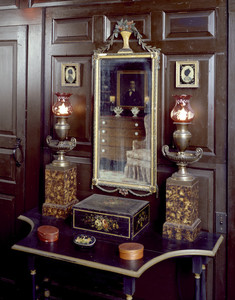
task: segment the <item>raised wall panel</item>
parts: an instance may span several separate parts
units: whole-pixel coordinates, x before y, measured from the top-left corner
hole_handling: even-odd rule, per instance
[[[0,6],[0,10],[5,9],[10,9],[19,8],[19,4],[20,0],[1,0]]]
[[[188,94],[192,96],[191,101],[191,105],[195,113],[195,117],[191,125],[189,125],[189,130],[192,134],[192,136],[189,149],[195,150],[196,147],[201,147],[204,151],[204,156],[211,155],[215,156],[215,112],[214,69],[215,59],[214,55],[194,55],[196,56],[188,55],[163,55],[163,62],[166,68],[162,71],[164,76],[163,87],[164,91],[163,92],[164,97],[162,100],[162,108],[164,113],[162,117],[162,145],[167,144],[172,146],[172,134],[175,129],[173,122],[170,117],[170,112],[173,108],[175,104],[175,100],[173,95]],[[175,82],[176,80],[176,61],[186,61],[191,60],[199,61],[199,88],[176,88]]]
[[[143,40],[148,41],[152,40],[151,39],[151,15],[149,14],[143,14],[139,15],[131,15],[131,19],[130,16],[126,15],[105,16],[104,23],[104,43],[107,39],[112,33],[116,25],[117,21],[119,21],[122,19],[132,20],[135,24],[135,26],[142,35],[143,36]],[[130,40],[136,40],[136,39],[133,34],[131,37],[130,35]],[[120,36],[118,40],[122,40]]]
[[[88,41],[92,41],[92,18],[80,18],[78,19],[54,19],[53,22],[53,43],[60,43],[77,42]]]
[[[215,171],[213,170],[209,170],[195,169],[189,168],[189,172],[199,179],[199,217],[201,220],[201,226],[202,230],[207,230],[205,231],[213,232],[214,226],[215,203],[214,202],[214,175]]]
[[[215,37],[215,11],[198,11],[194,12],[163,12],[163,22],[164,26],[163,35],[163,39],[185,39],[206,38]]]
[[[66,5],[83,4],[89,5],[100,3],[104,3],[111,2],[109,3],[116,2],[118,1],[114,0],[29,0],[30,4],[30,7],[44,7],[49,6],[47,7],[54,6],[62,6]],[[119,0],[121,1],[123,0]]]
[[[70,98],[73,108],[73,114],[70,116],[69,121],[71,127],[69,132],[69,136],[74,137],[80,142],[87,142],[91,143],[91,104],[91,57],[71,57],[52,57],[52,69],[53,79],[51,91],[56,92],[58,91],[63,92],[68,92],[73,94]],[[67,87],[61,86],[61,63],[76,63],[80,64],[80,86],[76,87]],[[52,95],[52,101],[56,101],[56,96]]]

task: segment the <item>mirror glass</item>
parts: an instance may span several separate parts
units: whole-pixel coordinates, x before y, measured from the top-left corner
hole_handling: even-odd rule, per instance
[[[157,75],[158,53],[137,53],[135,54],[97,54],[94,56],[95,68],[95,92],[94,97],[95,101],[94,136],[94,169],[93,184],[99,186],[111,186],[122,189],[131,190],[144,190],[151,193],[156,191],[156,147],[157,139],[156,132],[157,117],[156,113],[157,97]]]

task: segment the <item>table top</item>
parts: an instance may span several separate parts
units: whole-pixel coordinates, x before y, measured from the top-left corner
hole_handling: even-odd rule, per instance
[[[124,242],[121,240],[109,240],[102,237],[96,237],[96,243],[91,249],[82,249],[73,244],[73,240],[80,231],[73,229],[70,222],[52,217],[42,216],[38,209],[36,208],[18,217],[19,219],[30,224],[31,230],[27,237],[16,243],[11,248],[29,254],[37,255],[71,263],[116,273],[137,278],[141,276],[148,268],[164,260],[175,257],[190,256],[201,256],[214,257],[223,240],[223,236],[202,231],[194,242],[186,242],[166,239],[157,233],[149,230],[144,232],[136,242],[144,244],[144,256],[142,259],[131,261],[124,260],[119,258],[118,245]],[[39,240],[37,234],[37,228],[42,225],[49,225],[58,227],[60,232],[58,241],[51,243],[46,243]]]

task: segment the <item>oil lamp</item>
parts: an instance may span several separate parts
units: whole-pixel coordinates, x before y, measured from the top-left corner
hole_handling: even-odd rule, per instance
[[[70,127],[68,120],[73,111],[69,98],[72,94],[66,93],[56,93],[57,100],[52,107],[52,111],[56,118],[56,123],[54,127],[58,140],[53,140],[51,136],[47,136],[46,141],[49,147],[58,154],[58,158],[52,161],[52,163],[46,165],[45,172],[45,203],[43,203],[42,212],[43,216],[53,216],[53,217],[65,219],[71,214],[72,208],[78,201],[76,197],[77,189],[77,168],[75,164],[73,164],[66,160],[65,154],[76,146],[76,139],[73,137],[68,141],[68,134]]]
[[[188,146],[192,135],[188,130],[188,126],[194,118],[194,113],[190,105],[190,95],[175,95],[175,105],[170,114],[173,121],[176,126],[176,129],[173,134],[173,139],[177,148],[177,152],[169,152],[169,146],[165,145],[162,148],[162,152],[165,157],[177,164],[178,168],[178,172],[174,173],[166,182],[166,221],[163,225],[163,236],[167,238],[179,240],[186,240],[191,242],[195,240],[200,230],[200,225],[201,221],[198,216],[199,188],[199,180],[187,171],[187,166],[189,163],[193,163],[197,161],[201,158],[203,151],[200,147],[196,149],[195,153],[185,152]]]
[[[57,135],[60,140],[64,140],[67,138],[69,129],[70,129],[70,125],[67,122],[68,117],[72,114],[73,110],[72,106],[69,100],[69,98],[72,94],[59,93],[55,93],[55,95],[59,98],[56,102],[52,107],[52,111],[57,118],[57,122],[54,127],[55,131]]]
[[[72,150],[76,145],[76,139],[72,137],[70,141],[68,139],[68,134],[70,127],[69,123],[67,122],[70,115],[72,114],[73,110],[72,106],[68,98],[73,94],[65,93],[54,93],[57,97],[57,101],[55,103],[52,107],[52,112],[57,117],[57,121],[54,127],[57,136],[59,140],[53,140],[51,136],[47,136],[46,140],[49,147],[58,154],[58,158],[51,163],[54,165],[60,167],[65,167],[69,166],[70,162],[65,159],[65,153]]]
[[[186,166],[190,163],[196,162],[202,157],[203,151],[201,148],[197,148],[195,153],[191,153],[185,152],[189,144],[192,134],[188,130],[188,126],[194,118],[194,113],[190,105],[190,101],[191,95],[175,95],[175,105],[170,114],[170,115],[176,126],[176,130],[174,131],[173,136],[174,143],[177,148],[178,152],[169,152],[169,146],[165,145],[162,148],[163,155],[176,163],[179,169],[177,173],[173,174],[173,179],[186,180],[193,180],[193,176],[187,172]]]

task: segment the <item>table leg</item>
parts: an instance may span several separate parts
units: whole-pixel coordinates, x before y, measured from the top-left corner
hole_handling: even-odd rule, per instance
[[[206,265],[204,264],[202,264],[202,268],[201,281],[201,300],[206,300]]]
[[[32,286],[32,300],[36,300],[36,276],[35,261],[35,257],[33,256],[28,256],[28,267],[30,271]]]
[[[195,300],[200,300],[200,274],[196,273],[195,274]]]
[[[123,287],[124,293],[126,296],[126,300],[132,300],[133,298],[133,296],[135,292],[135,278],[129,277],[124,277],[123,280]]]
[[[201,300],[206,300],[206,267],[210,259],[209,257],[203,257],[202,260],[202,266],[201,283]]]
[[[198,256],[193,256],[193,259],[192,270],[195,276],[195,300],[200,300],[201,292],[200,287],[201,289],[201,282],[202,264],[202,257]]]

